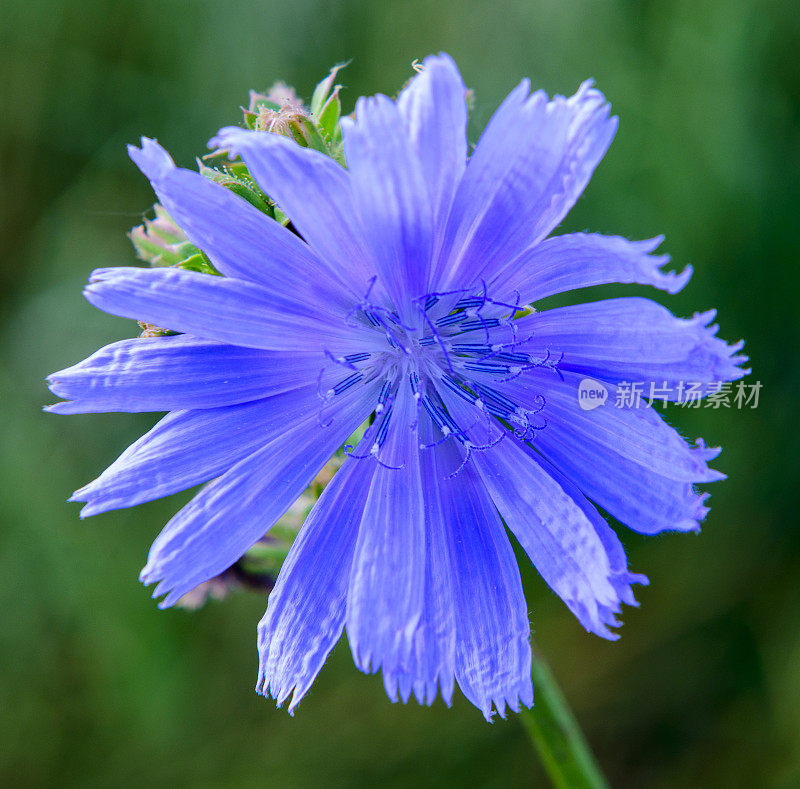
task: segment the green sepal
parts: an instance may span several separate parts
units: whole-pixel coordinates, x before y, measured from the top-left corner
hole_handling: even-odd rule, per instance
[[[332,139],[339,124],[341,112],[341,103],[339,97],[340,86],[337,85],[317,116],[317,122],[322,131],[327,134]]]
[[[318,83],[313,92],[310,104],[310,109],[313,114],[317,116],[321,115],[322,110],[334,89],[334,85],[338,72],[349,65],[350,61],[346,61],[335,65],[324,79]]]
[[[273,204],[274,218],[276,221],[285,226],[287,226],[290,222],[289,217],[284,214],[278,207]]]
[[[206,274],[215,275],[219,276],[220,272],[212,265],[210,261],[204,253],[199,252],[181,261],[175,265],[176,268]]]
[[[302,146],[316,150],[326,155],[329,155],[329,148],[322,134],[313,119],[299,113],[296,113],[286,119],[286,126],[292,138]]]
[[[271,203],[258,186],[250,174],[245,164],[241,162],[236,162],[230,165],[222,165],[223,169],[210,168],[201,161],[197,160],[199,171],[203,176],[223,186],[244,199],[256,208],[272,218],[273,212]]]

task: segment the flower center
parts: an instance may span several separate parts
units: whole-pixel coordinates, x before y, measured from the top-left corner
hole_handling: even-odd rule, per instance
[[[371,302],[368,295],[347,317],[348,322],[369,326],[385,338],[384,349],[361,352],[336,357],[326,352],[330,362],[319,378],[333,381],[327,388],[319,387],[323,406],[351,388],[380,380],[381,384],[369,427],[357,452],[346,446],[346,450],[352,457],[371,458],[390,468],[399,468],[381,457],[390,430],[417,430],[421,410],[429,417],[436,434],[433,441],[420,441],[420,447],[425,450],[449,440],[458,441],[465,450],[464,464],[472,452],[492,448],[510,433],[522,440],[529,440],[546,425],[541,412],[545,404],[544,397],[533,390],[526,405],[520,405],[503,392],[505,384],[537,368],[557,369],[558,360],[537,357],[526,349],[530,337],[520,337],[514,316],[525,310],[524,306],[493,300],[483,291],[479,293],[454,292],[429,294],[415,301],[418,319],[411,324],[404,323],[395,310]],[[401,394],[412,397],[416,404],[415,418],[395,418],[395,403]]]

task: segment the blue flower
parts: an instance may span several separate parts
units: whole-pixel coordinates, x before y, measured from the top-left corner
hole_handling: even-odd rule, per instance
[[[58,413],[169,411],[97,479],[75,493],[86,516],[151,500],[209,482],[157,537],[140,578],[168,605],[233,564],[283,515],[329,459],[367,419],[370,423],[309,515],[281,570],[259,630],[260,671],[256,690],[296,708],[345,629],[358,668],[381,673],[391,700],[451,701],[455,685],[488,717],[533,704],[529,616],[507,526],[542,576],[589,632],[612,639],[622,603],[636,605],[631,586],[648,580],[629,571],[623,546],[596,506],[639,533],[697,530],[708,509],[692,485],[723,478],[706,464],[718,451],[688,444],[650,407],[581,409],[577,389],[586,375],[603,384],[612,402],[622,382],[710,383],[742,377],[740,348],[716,339],[711,312],[683,321],[649,299],[620,298],[536,312],[526,306],[549,295],[605,283],[642,283],[674,294],[691,276],[664,271],[668,257],[653,254],[661,239],[642,241],[584,233],[548,237],[581,194],[618,127],[602,94],[586,82],[570,99],[531,92],[527,79],[509,94],[467,158],[465,86],[451,58],[432,56],[395,102],[382,95],[358,100],[354,117],[343,121],[347,171],[328,157],[273,134],[225,127],[210,144],[242,158],[257,181],[291,219],[296,235],[217,183],[175,165],[163,148],[150,138],[128,150],[174,221],[223,276],[169,268],[107,268],[94,271],[84,294],[91,304],[109,313],[164,327],[180,334],[118,341],[49,379],[51,390],[66,400],[49,408]]]

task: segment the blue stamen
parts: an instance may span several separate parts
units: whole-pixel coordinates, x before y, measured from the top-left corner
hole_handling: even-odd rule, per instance
[[[464,332],[475,330],[481,328],[486,329],[495,328],[501,325],[501,320],[497,318],[488,318],[486,319],[479,317],[467,320],[462,323],[461,328]]]
[[[392,412],[391,406],[386,412],[376,433],[375,443],[379,447],[383,446],[388,434],[389,425]]]
[[[467,317],[466,313],[461,312],[459,313],[451,313],[441,318],[436,321],[436,326],[441,327],[453,325],[457,324],[466,319]]]
[[[485,305],[485,297],[469,297],[461,299],[455,306],[455,309],[479,308]]]
[[[372,354],[367,352],[358,353],[350,354],[344,357],[343,357],[345,361],[352,364],[353,363],[364,361],[370,358]]]
[[[511,368],[508,365],[494,364],[482,362],[464,362],[461,366],[465,369],[470,371],[490,374],[505,375],[509,373]]]
[[[359,371],[338,382],[330,391],[332,391],[334,395],[338,395],[350,388],[365,378],[363,373]]]
[[[492,406],[505,409],[508,414],[517,413],[518,409],[518,405],[508,398],[493,389],[479,384],[475,384],[475,388],[486,401],[487,407]]]
[[[475,397],[467,391],[456,381],[447,375],[442,375],[442,381],[446,387],[463,399],[472,404],[475,402]]]
[[[491,353],[491,347],[483,344],[457,343],[452,346],[455,351],[461,353],[476,354]]]

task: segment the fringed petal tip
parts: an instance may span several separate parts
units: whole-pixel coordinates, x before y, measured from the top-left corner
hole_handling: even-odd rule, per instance
[[[152,182],[157,181],[175,167],[174,161],[164,148],[154,139],[142,137],[139,149],[134,145],[128,145],[127,150],[130,157],[145,176]]]
[[[691,533],[698,534],[701,532],[701,525],[710,511],[710,507],[706,506],[705,503],[711,494],[706,492],[702,493],[697,493],[693,487],[689,485],[688,501],[688,505],[687,509],[691,510],[691,515],[683,520],[666,526],[659,531],[670,531]]]
[[[151,595],[154,600],[165,595],[164,599],[160,600],[157,605],[160,610],[164,610],[173,606],[188,592],[198,584],[178,586],[162,577],[158,567],[147,564],[140,573],[139,578],[140,582],[145,586],[150,586],[155,583],[157,584]]]
[[[704,483],[725,480],[727,475],[719,471],[707,467],[707,463],[716,459],[721,454],[722,450],[721,446],[711,447],[707,447],[702,438],[696,438],[695,446],[690,449],[690,453],[695,456],[702,465],[704,472],[701,477],[694,481]]]
[[[406,705],[413,695],[418,704],[431,707],[439,694],[447,707],[451,707],[455,683],[454,675],[445,670],[439,669],[432,678],[423,678],[415,676],[410,673],[383,670],[383,684],[388,697],[394,703],[401,702]]]
[[[307,680],[301,684],[301,680],[296,677],[289,676],[282,678],[275,676],[269,679],[265,676],[263,662],[259,668],[259,674],[255,688],[255,692],[266,699],[271,698],[275,701],[277,709],[281,709],[291,695],[286,711],[293,718],[297,707],[309,691],[313,682]]]
[[[694,353],[702,352],[707,358],[707,364],[715,381],[735,381],[749,374],[751,370],[741,366],[750,360],[746,354],[739,354],[746,342],[742,339],[734,343],[729,344],[717,336],[720,325],[713,323],[717,313],[716,309],[711,309],[704,312],[696,313],[688,320],[697,327],[698,335],[698,346]]]
[[[642,255],[642,264],[651,267],[651,281],[647,283],[672,295],[678,293],[687,285],[693,274],[693,267],[688,263],[680,272],[674,271],[664,271],[665,266],[671,262],[671,256],[667,254],[653,254],[665,239],[664,234],[633,243]]]
[[[77,516],[82,520],[92,516],[107,511],[100,504],[92,503],[92,483],[76,490],[67,500],[68,503],[82,503],[84,504]]]
[[[79,511],[78,515],[79,519],[83,520],[102,511],[98,509],[93,509],[87,504]],[[79,497],[79,491],[77,491],[67,498],[67,503],[82,503],[87,500]]]
[[[494,723],[495,714],[505,721],[507,709],[519,714],[521,707],[530,709],[534,702],[534,692],[531,678],[525,678],[507,694],[500,693],[477,704],[470,699],[482,712],[487,723]]]
[[[607,579],[616,597],[609,596],[606,600],[598,601],[589,609],[585,602],[578,600],[571,601],[565,600],[576,617],[588,632],[610,641],[617,641],[620,637],[619,633],[614,632],[611,628],[620,628],[624,622],[618,618],[622,613],[622,604],[634,607],[640,607],[634,595],[632,585],[637,584],[645,586],[650,584],[646,575],[624,571],[611,574]]]
[[[632,248],[641,256],[640,261],[642,272],[649,268],[650,276],[641,282],[645,284],[649,284],[673,295],[681,291],[688,283],[693,273],[693,267],[688,263],[680,272],[674,271],[665,271],[664,267],[671,262],[671,256],[667,254],[654,254],[656,249],[664,242],[665,236],[661,234],[651,238],[630,242]],[[625,242],[620,236],[620,241]]]
[[[64,384],[63,377],[64,373],[68,373],[71,368],[67,368],[53,373],[47,376],[44,381],[50,392],[57,397],[62,398],[66,400],[70,400],[69,390]],[[43,406],[43,411],[50,413],[69,413],[71,412],[63,410],[66,403],[59,402]]]
[[[710,468],[707,464],[717,458],[722,451],[722,447],[706,447],[705,443],[702,438],[698,438],[695,443],[695,446],[687,445],[688,452],[694,464],[695,469],[695,473],[691,481],[698,484],[705,484],[723,480],[727,478],[725,474],[715,469]]]
[[[77,413],[77,412],[71,409],[75,407],[73,401],[63,401],[43,406],[42,408],[43,412],[66,415]]]

